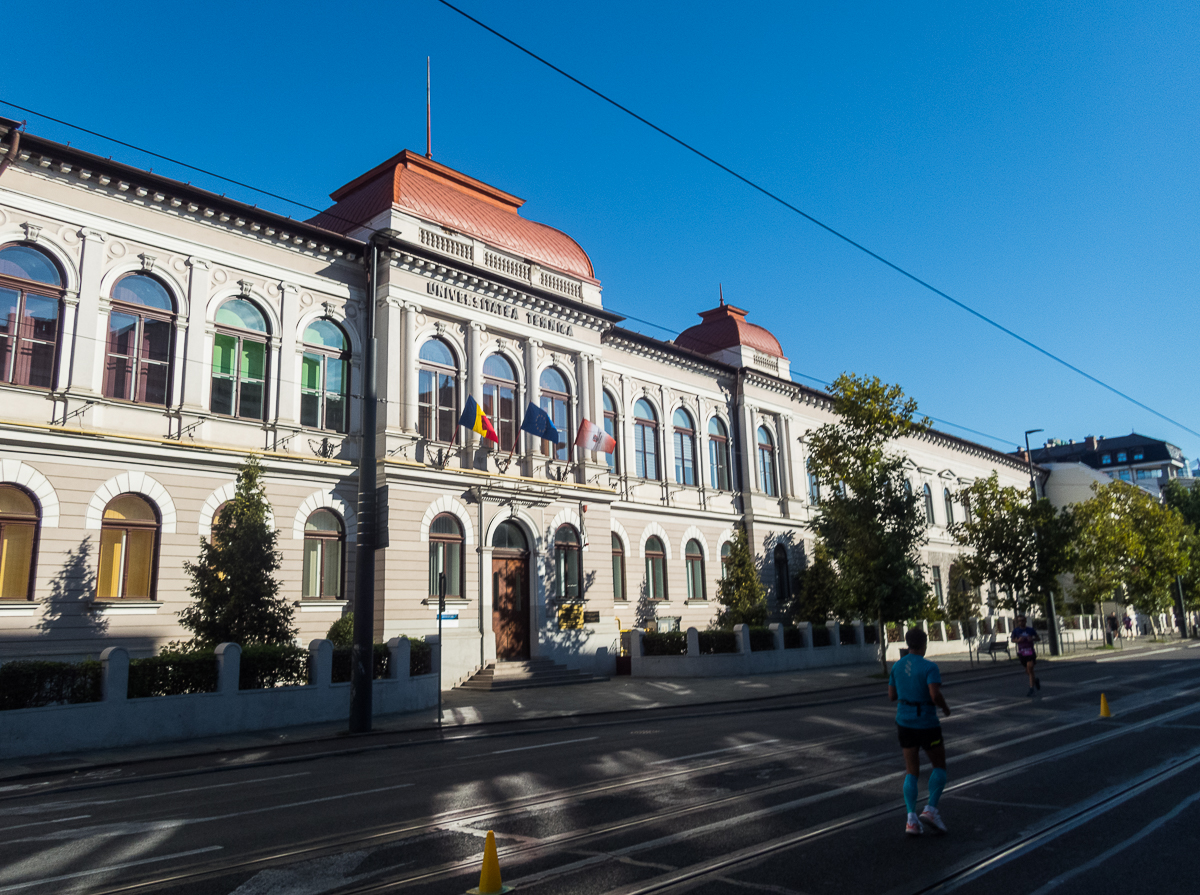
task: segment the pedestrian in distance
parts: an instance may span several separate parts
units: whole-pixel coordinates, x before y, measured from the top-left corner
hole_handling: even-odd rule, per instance
[[[945,745],[937,711],[938,707],[947,718],[952,713],[941,691],[941,678],[937,664],[923,658],[927,647],[927,635],[920,628],[912,628],[904,635],[909,653],[895,663],[889,673],[888,700],[898,703],[896,717],[898,736],[906,767],[903,792],[907,813],[906,834],[915,836],[924,833],[924,822],[940,833],[948,832],[937,807],[946,782]],[[927,804],[918,817],[916,808],[920,770],[920,752],[923,748],[932,766],[929,778]]]
[[[1122,621],[1126,637],[1132,637],[1133,630],[1132,625],[1132,620],[1126,613],[1123,617]]]
[[[1040,690],[1040,679],[1035,675],[1036,655],[1035,643],[1041,640],[1035,628],[1026,625],[1026,617],[1018,614],[1011,638],[1016,645],[1017,656],[1028,676],[1029,686],[1027,696],[1035,696],[1035,690]]]

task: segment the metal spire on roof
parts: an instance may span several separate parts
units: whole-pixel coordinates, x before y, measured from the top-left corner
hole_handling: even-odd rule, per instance
[[[723,285],[719,283],[719,293],[720,297],[719,304],[720,306],[724,306],[723,293]]]
[[[432,160],[431,116],[431,100],[430,57],[427,56],[427,147],[426,158]]]

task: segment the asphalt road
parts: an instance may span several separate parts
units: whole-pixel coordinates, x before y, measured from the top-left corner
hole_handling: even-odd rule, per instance
[[[27,779],[0,788],[0,893],[176,892],[191,895],[306,895],[359,892],[461,893],[477,884],[486,831],[495,830],[504,880],[522,893],[774,892],[779,893],[1089,893],[1105,888],[1124,893],[1192,893],[1200,883],[1200,649],[1179,645],[1167,652],[1106,655],[1098,661],[1043,663],[1041,694],[1027,699],[1023,675],[1014,663],[954,677],[944,689],[954,713],[945,723],[950,778],[941,806],[950,834],[906,837],[900,788],[903,772],[891,707],[879,680],[831,693],[751,703],[515,724],[474,732],[398,734],[369,741],[333,741],[248,753],[149,762],[80,775]],[[1100,692],[1106,692],[1114,718],[1099,719]]]

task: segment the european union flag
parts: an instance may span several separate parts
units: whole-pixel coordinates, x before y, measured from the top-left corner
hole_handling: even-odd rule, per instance
[[[557,443],[561,440],[561,436],[546,412],[531,402],[526,409],[520,429],[537,437]]]

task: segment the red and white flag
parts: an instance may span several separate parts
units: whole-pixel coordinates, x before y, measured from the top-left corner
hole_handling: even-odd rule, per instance
[[[616,445],[615,439],[609,435],[599,426],[588,420],[584,420],[580,426],[573,444],[588,450],[598,450],[604,453],[612,453]]]

